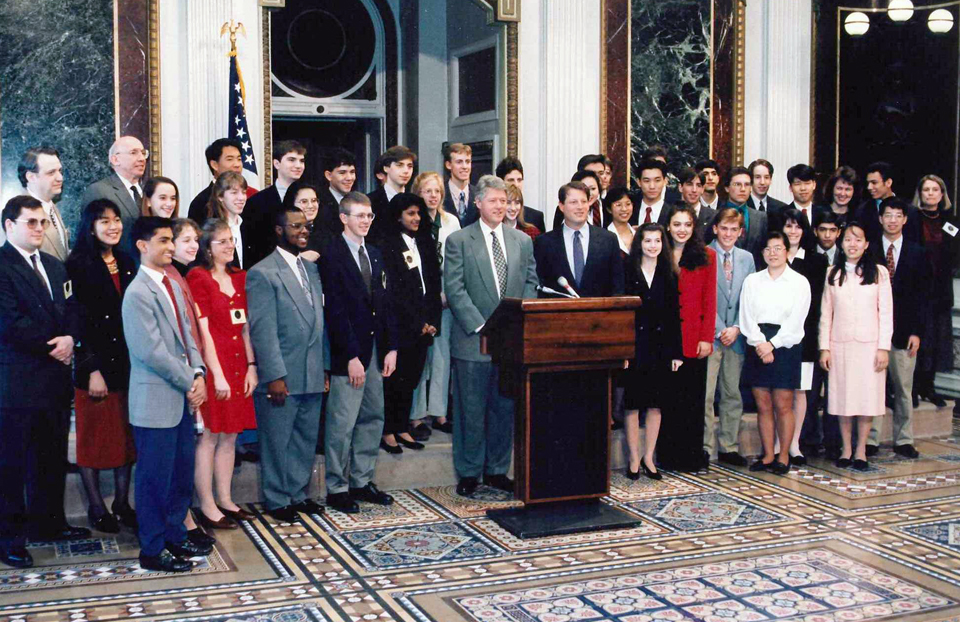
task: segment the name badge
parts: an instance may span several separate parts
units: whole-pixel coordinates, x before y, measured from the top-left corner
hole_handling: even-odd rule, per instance
[[[246,323],[246,315],[244,309],[232,309],[230,312],[231,321],[234,325]]]
[[[385,271],[381,273],[382,275],[382,285],[384,290],[386,290],[387,286],[387,276]]]
[[[943,230],[951,236],[955,237],[960,229],[948,222],[944,222]]]
[[[412,270],[419,267],[419,254],[411,250],[403,252],[404,261],[408,269]]]
[[[64,282],[63,287],[64,295],[65,299],[69,299],[72,295],[73,291],[72,290],[72,280],[68,280]]]

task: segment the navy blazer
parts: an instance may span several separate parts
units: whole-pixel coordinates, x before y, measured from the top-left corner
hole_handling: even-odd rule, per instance
[[[420,268],[410,269],[403,255],[410,250],[400,233],[395,231],[384,240],[382,245],[385,271],[387,275],[389,289],[394,298],[391,308],[395,313],[398,331],[397,342],[399,347],[412,347],[422,340],[428,345],[434,340],[428,335],[422,335],[423,324],[428,324],[439,329],[442,315],[440,266],[435,242],[429,237],[419,236],[416,241],[420,262]],[[422,287],[420,279],[421,272],[426,289]]]
[[[904,238],[892,283],[894,330],[892,340],[893,348],[906,349],[909,338],[912,334],[921,338],[924,334],[925,324],[929,316],[927,308],[930,304],[931,286],[931,270],[922,246]],[[874,253],[880,264],[886,266],[882,242]]]
[[[359,268],[342,234],[330,243],[318,262],[325,293],[324,308],[331,348],[331,375],[347,375],[347,366],[351,359],[358,358],[366,369],[371,363],[372,353],[375,343],[378,354],[378,365],[382,368],[384,358],[389,351],[396,350],[398,346],[396,319],[392,307],[393,298],[389,289],[392,285],[384,270],[384,263],[380,251],[369,244],[364,244],[371,264],[371,294],[367,293]]]
[[[469,187],[466,211],[464,217],[460,218],[458,212],[457,207],[452,196],[449,191],[449,180],[445,178],[444,185],[444,210],[458,218],[462,228],[466,227],[479,219],[479,212],[476,206],[475,201],[477,194],[477,187],[471,183]]]
[[[807,279],[811,289],[811,302],[804,323],[804,336],[802,342],[802,360],[807,362],[819,360],[819,330],[822,298],[828,267],[827,256],[812,250],[806,250],[802,259],[795,257],[790,267]]]
[[[533,208],[524,205],[523,210],[523,218],[526,224],[535,226],[541,233],[545,232],[544,216],[542,212]]]
[[[620,296],[624,294],[624,269],[617,235],[598,227],[587,225],[589,229],[589,240],[583,274],[579,285],[575,280],[568,262],[564,242],[562,226],[539,236],[534,241],[534,254],[539,281],[541,285],[560,291],[564,291],[558,284],[559,277],[565,277],[573,289],[582,297],[599,297]]]
[[[53,347],[46,343],[54,337],[70,335],[78,344],[81,334],[81,313],[70,283],[70,298],[66,297],[65,286],[69,278],[63,263],[50,255],[40,252],[40,257],[52,291],[53,297],[34,272],[30,264],[8,240],[0,249],[0,409],[68,409],[73,393],[71,367],[48,356]]]
[[[244,246],[244,254],[243,269],[248,270],[272,253],[276,247],[275,216],[282,207],[282,201],[275,185],[271,185],[256,193],[248,199],[242,214],[243,222],[241,226]]]
[[[880,246],[881,239],[883,232],[876,200],[869,198],[857,208],[853,219],[863,225],[867,239],[872,249]],[[920,220],[922,216],[916,207],[911,206],[906,215],[908,220],[904,225],[902,233],[905,239],[921,244],[922,226]]]
[[[343,225],[339,217],[339,204],[329,188],[319,190],[319,210],[313,222],[307,248],[322,254],[324,249],[332,240],[343,232]]]

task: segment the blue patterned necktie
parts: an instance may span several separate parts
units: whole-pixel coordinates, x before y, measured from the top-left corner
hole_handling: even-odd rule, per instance
[[[585,263],[580,231],[574,231],[573,248],[574,277],[577,284],[579,287],[582,276]]]

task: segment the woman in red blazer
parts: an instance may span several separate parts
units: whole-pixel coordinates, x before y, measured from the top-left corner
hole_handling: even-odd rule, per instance
[[[712,352],[715,335],[716,307],[716,256],[713,250],[705,246],[701,235],[697,230],[697,215],[689,206],[676,206],[671,211],[668,222],[668,229],[674,259],[679,269],[679,297],[683,358],[683,364],[673,376],[676,386],[672,392],[674,398],[665,404],[658,448],[658,457],[662,467],[670,470],[695,471],[708,466],[709,458],[703,450],[704,417],[707,359]]]

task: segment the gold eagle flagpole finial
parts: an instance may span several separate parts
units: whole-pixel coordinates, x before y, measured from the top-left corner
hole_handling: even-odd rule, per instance
[[[240,22],[235,23],[232,19],[228,22],[225,22],[222,26],[220,32],[221,37],[229,32],[230,38],[230,51],[227,56],[236,56],[237,52],[236,44],[238,31],[245,37],[247,36],[244,25]]]

